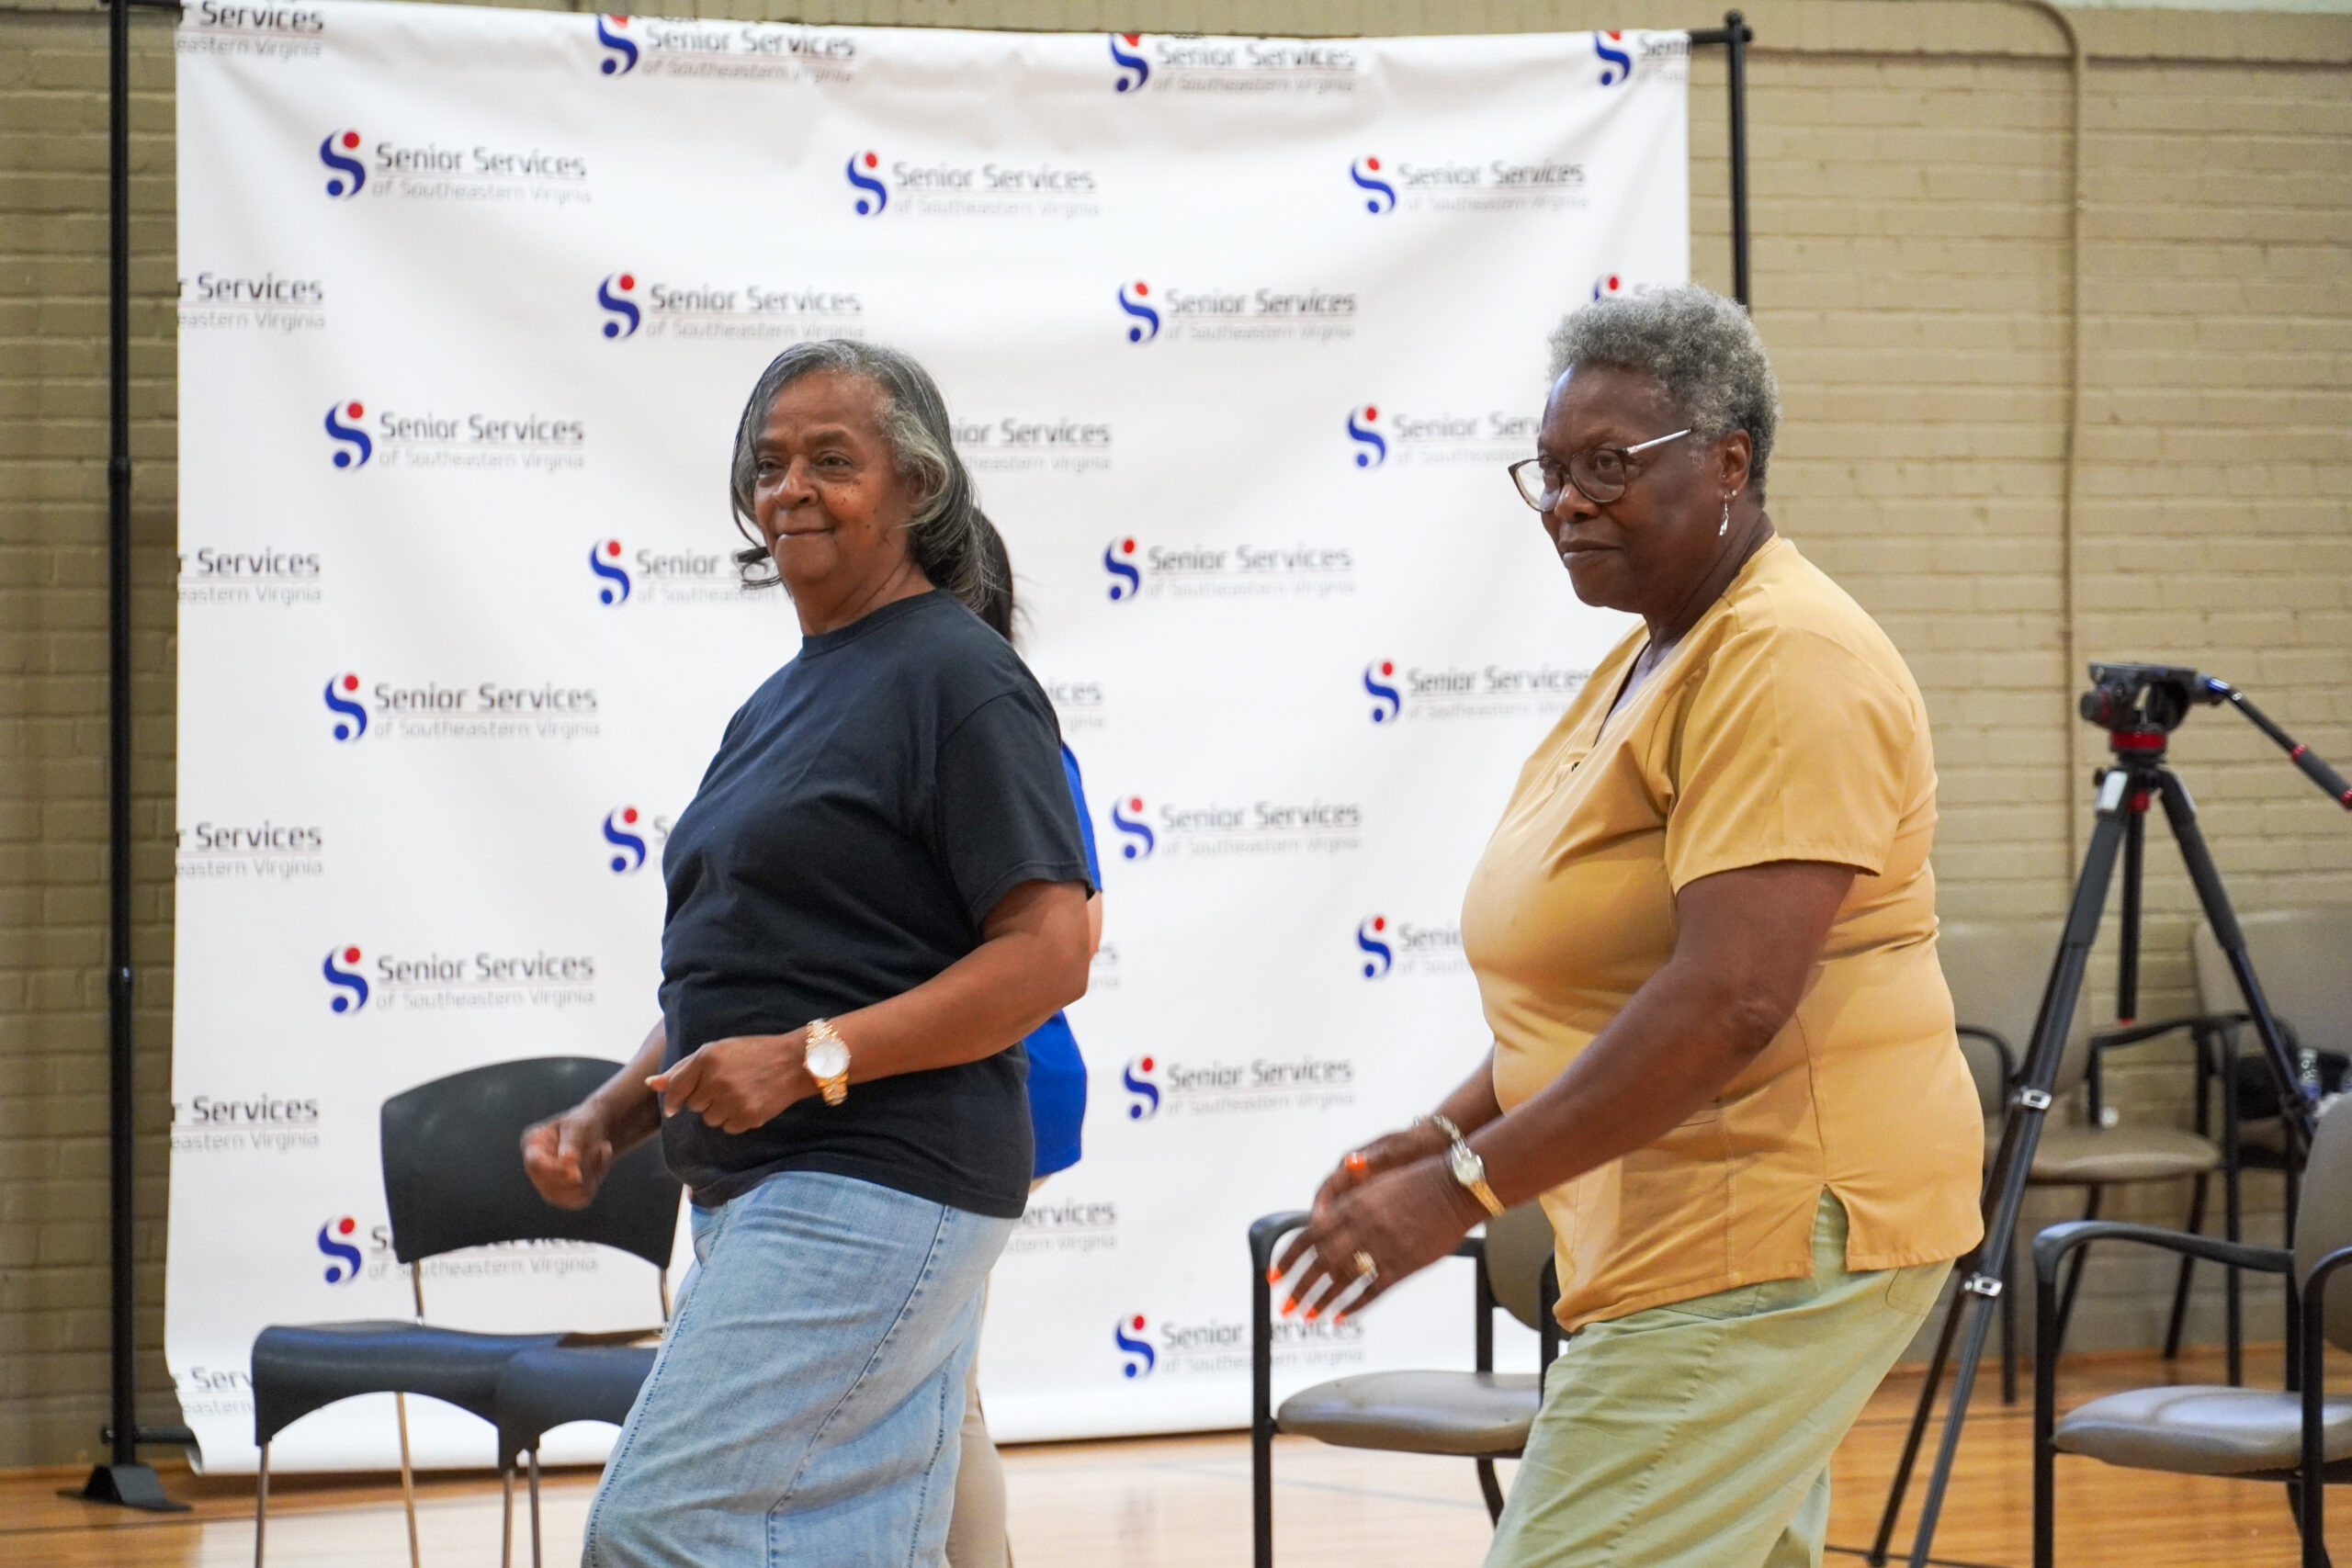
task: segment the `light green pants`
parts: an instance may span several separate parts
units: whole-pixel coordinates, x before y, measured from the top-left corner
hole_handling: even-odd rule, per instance
[[[1830,1457],[1865,1403],[1934,1305],[1950,1261],[1856,1275],[1844,1269],[1847,1223],[1842,1204],[1825,1190],[1816,1214],[1811,1278],[1758,1283],[1589,1325],[1572,1337],[1551,1371],[1544,1401],[1486,1563],[1494,1568],[1819,1568],[1827,1528]]]

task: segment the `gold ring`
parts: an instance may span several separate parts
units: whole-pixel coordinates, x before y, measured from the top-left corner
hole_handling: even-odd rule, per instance
[[[1353,1261],[1360,1276],[1369,1279],[1376,1277],[1377,1271],[1376,1261],[1367,1250],[1358,1249],[1353,1256]]]

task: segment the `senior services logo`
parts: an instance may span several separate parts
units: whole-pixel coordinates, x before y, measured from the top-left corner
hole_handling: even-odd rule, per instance
[[[321,162],[333,174],[324,186],[326,195],[332,199],[347,200],[356,197],[368,180],[364,164],[348,154],[357,152],[361,144],[361,134],[355,129],[345,129],[329,133],[320,143],[318,154]]]
[[[1595,279],[1591,291],[1591,299],[1597,301],[1605,298],[1617,297],[1625,291],[1627,286],[1622,275],[1612,272],[1602,274]]]
[[[1380,176],[1382,165],[1378,156],[1369,156],[1355,161],[1350,167],[1350,176],[1352,183],[1366,194],[1364,204],[1367,212],[1376,216],[1393,212],[1398,204],[1395,186]]]
[[[870,172],[878,169],[879,158],[876,152],[869,150],[851,154],[844,170],[847,182],[859,193],[854,202],[854,212],[861,217],[878,217],[888,206],[888,195],[886,186]]]
[[[1129,796],[1114,802],[1111,812],[1112,826],[1125,840],[1121,846],[1122,857],[1132,862],[1149,858],[1158,845],[1156,834],[1142,817],[1146,802],[1139,796]]]
[[[1374,468],[1385,462],[1388,449],[1386,440],[1375,427],[1379,416],[1376,405],[1363,404],[1350,412],[1346,426],[1349,438],[1355,446],[1353,463],[1360,468]]]
[[[1351,411],[1346,426],[1351,461],[1359,469],[1378,468],[1394,458],[1397,466],[1462,465],[1508,461],[1532,449],[1541,423],[1535,415],[1491,409],[1482,414],[1452,409],[1391,409],[1384,419],[1375,405],[1366,404]]]
[[[602,837],[614,850],[608,860],[609,870],[616,875],[631,874],[642,868],[648,858],[648,841],[637,829],[641,818],[639,809],[632,806],[623,806],[609,811],[603,820]]]
[[[356,742],[367,732],[368,717],[365,707],[350,698],[359,691],[360,681],[356,672],[345,672],[330,678],[322,693],[324,704],[335,719],[332,730],[334,740],[343,743]]]
[[[1621,84],[1631,75],[1634,68],[1632,55],[1623,47],[1623,38],[1622,31],[1613,29],[1593,33],[1594,53],[1600,63],[1600,85],[1606,87]]]
[[[1367,665],[1363,675],[1363,688],[1374,700],[1370,713],[1371,721],[1376,725],[1392,722],[1397,718],[1402,709],[1401,694],[1394,682],[1396,668],[1392,660],[1383,660]]]
[[[1404,979],[1467,975],[1468,969],[1459,925],[1450,922],[1419,922],[1374,914],[1359,922],[1354,931],[1355,960],[1365,981],[1385,980],[1392,976]]]
[[[1122,1083],[1131,1100],[1126,1113],[1130,1120],[1147,1120],[1157,1113],[1161,1105],[1161,1092],[1155,1077],[1156,1066],[1153,1056],[1144,1055],[1131,1060],[1122,1071]]]
[[[362,951],[356,945],[330,949],[322,962],[322,973],[331,991],[330,1010],[337,1014],[352,1013],[365,1009],[369,999],[370,988],[365,977],[353,967],[362,961]]]
[[[1142,88],[1150,78],[1150,66],[1140,51],[1141,37],[1139,33],[1114,33],[1109,35],[1109,52],[1116,69],[1114,85],[1114,93],[1125,94]]]
[[[1136,1314],[1120,1319],[1114,1325],[1114,1343],[1123,1359],[1122,1376],[1130,1380],[1148,1377],[1157,1367],[1158,1351],[1148,1337],[1148,1320],[1144,1314]]]
[[[334,446],[332,456],[333,466],[338,468],[353,468],[365,466],[374,455],[374,441],[366,430],[345,421],[357,421],[365,417],[365,406],[356,400],[340,400],[329,406],[324,416],[323,428]]]
[[[1132,536],[1114,538],[1106,545],[1102,559],[1103,568],[1112,580],[1106,594],[1114,604],[1133,598],[1141,590],[1141,573],[1135,562],[1138,544]]]
[[[1159,311],[1147,302],[1151,290],[1146,281],[1138,279],[1120,286],[1117,294],[1119,308],[1134,321],[1126,329],[1126,339],[1131,344],[1142,344],[1157,338],[1160,333],[1161,321]]]
[[[609,340],[626,339],[636,334],[642,320],[639,307],[629,297],[638,286],[633,273],[623,271],[609,276],[596,286],[597,306],[609,317],[601,325],[602,335]]]
[[[616,538],[609,538],[593,546],[587,557],[591,572],[602,581],[598,590],[599,601],[605,606],[617,607],[630,597],[632,585],[629,574],[618,562],[624,547]]]
[[[316,1251],[328,1260],[322,1275],[325,1283],[331,1286],[346,1285],[357,1279],[364,1259],[360,1251],[346,1239],[354,1235],[357,1228],[354,1217],[343,1215],[330,1218],[321,1225],[316,1235]]]
[[[1522,665],[1494,661],[1479,667],[1401,665],[1389,658],[1368,663],[1360,682],[1361,690],[1374,699],[1369,715],[1374,724],[1394,728],[1399,725],[1453,720],[1507,719],[1559,715],[1582,688],[1589,675],[1589,668],[1544,663]]]
[[[1375,914],[1360,922],[1355,936],[1356,946],[1366,955],[1362,966],[1363,976],[1368,980],[1381,978],[1388,974],[1394,964],[1394,950],[1383,937],[1387,929],[1387,922],[1385,916]]]
[[[605,52],[599,63],[600,73],[608,76],[626,75],[636,68],[639,56],[639,47],[627,34],[629,19],[627,16],[601,15],[595,17],[594,26],[599,46]]]

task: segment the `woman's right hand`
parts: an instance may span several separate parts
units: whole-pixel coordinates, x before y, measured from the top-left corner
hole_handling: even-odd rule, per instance
[[[614,1138],[605,1120],[593,1102],[585,1102],[525,1130],[520,1144],[525,1169],[540,1195],[554,1206],[568,1209],[582,1209],[593,1201],[615,1156]]]
[[[1319,1189],[1314,1201],[1314,1213],[1320,1216],[1331,1204],[1374,1176],[1444,1152],[1451,1142],[1436,1123],[1424,1121],[1408,1128],[1383,1135],[1345,1155]]]

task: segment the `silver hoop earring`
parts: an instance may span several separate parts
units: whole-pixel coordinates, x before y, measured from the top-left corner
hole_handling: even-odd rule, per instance
[[[1719,537],[1726,536],[1730,520],[1731,495],[1726,494],[1724,500],[1722,517],[1718,531]]]

